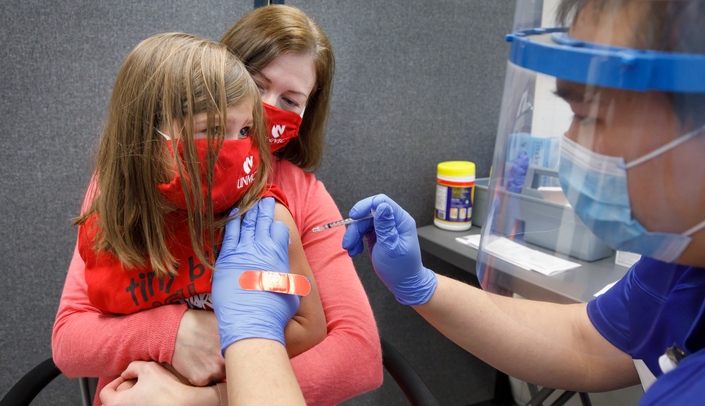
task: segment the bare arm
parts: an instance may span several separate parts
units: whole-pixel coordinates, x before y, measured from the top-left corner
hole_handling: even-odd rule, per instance
[[[359,201],[350,211],[351,218],[359,218],[375,209],[374,219],[351,224],[346,230],[342,245],[353,255],[364,251],[364,241],[366,237],[375,272],[400,303],[413,306],[418,313],[448,338],[493,366],[511,375],[526,381],[554,388],[596,391],[614,389],[639,382],[631,357],[616,348],[600,335],[592,325],[586,312],[586,304],[565,305],[517,299],[494,295],[460,282],[438,275],[423,266],[415,221],[402,207],[385,195],[375,195]]]
[[[592,392],[610,390],[636,384],[639,380],[630,356],[616,348],[599,334],[588,318],[585,304],[566,305],[518,299],[495,295],[454,280],[438,275],[438,287],[428,303],[413,308],[443,334],[460,346],[497,368],[514,377],[544,386]]]
[[[378,387],[382,384],[383,372],[379,334],[368,298],[349,255],[341,246],[344,229],[340,227],[317,233],[310,232],[314,226],[342,219],[338,207],[321,182],[317,181],[314,175],[303,171],[289,162],[275,160],[272,182],[278,185],[286,194],[290,209],[302,240],[306,256],[316,278],[327,324],[327,335],[321,343],[292,359],[292,365],[308,405],[325,405],[338,404],[350,398]]]
[[[311,283],[311,291],[306,297],[302,297],[300,306],[298,311],[287,325],[285,331],[285,336],[287,345],[286,350],[291,358],[313,347],[324,339],[326,335],[326,322],[317,286],[303,249],[302,243],[292,216],[284,206],[278,203],[275,207],[275,220],[283,222],[289,229],[290,240],[289,249],[290,272],[300,274],[309,278]]]
[[[304,399],[295,377],[285,349],[279,342],[263,339],[248,339],[234,343],[226,349],[225,354],[228,383],[228,405],[248,405],[252,404],[273,405],[305,405]]]

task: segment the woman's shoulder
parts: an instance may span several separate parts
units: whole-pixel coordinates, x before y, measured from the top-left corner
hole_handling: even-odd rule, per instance
[[[285,194],[289,203],[288,207],[292,214],[296,223],[300,226],[311,221],[317,222],[323,219],[339,219],[340,214],[335,203],[323,184],[317,180],[315,174],[305,171],[288,161],[275,158],[273,162],[272,172],[268,181],[278,186]]]
[[[272,170],[270,176],[270,182],[275,184],[286,191],[293,187],[298,189],[315,186],[318,181],[313,173],[305,171],[297,166],[286,160],[275,158],[272,161]]]

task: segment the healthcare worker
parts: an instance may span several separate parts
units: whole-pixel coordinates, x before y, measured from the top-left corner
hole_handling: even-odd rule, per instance
[[[489,192],[490,197],[477,262],[482,290],[436,274],[422,265],[414,219],[391,199],[381,194],[359,201],[349,212],[357,220],[375,210],[373,218],[349,225],[342,243],[352,257],[363,251],[365,238],[376,273],[401,304],[409,305],[452,341],[508,375],[543,386],[586,392],[608,391],[641,383],[646,391],[641,404],[702,404],[705,394],[705,104],[705,1],[617,0],[518,1],[514,33],[508,37],[511,47]],[[511,288],[511,276],[496,271],[507,264],[489,253],[488,247],[509,242],[537,244],[556,253],[598,259],[616,249],[642,254],[642,258],[610,290],[588,303],[566,305],[518,299],[497,294]],[[522,190],[508,191],[508,180],[515,157],[530,146],[528,171]],[[555,203],[542,202],[542,191],[559,186],[572,209]],[[547,206],[557,208],[558,216],[540,211]]]

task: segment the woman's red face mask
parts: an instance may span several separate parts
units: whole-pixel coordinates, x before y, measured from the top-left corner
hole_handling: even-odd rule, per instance
[[[303,111],[300,115],[290,111],[282,110],[265,103],[263,103],[265,116],[267,121],[268,129],[268,136],[270,147],[270,152],[274,152],[286,146],[290,140],[298,136],[300,126],[302,121]]]

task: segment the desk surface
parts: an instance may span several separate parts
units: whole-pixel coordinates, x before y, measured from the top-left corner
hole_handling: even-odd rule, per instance
[[[502,261],[498,261],[497,270],[502,273],[498,279],[500,286],[529,299],[566,303],[586,302],[594,298],[594,294],[602,289],[607,285],[620,279],[628,271],[626,267],[616,265],[614,256],[593,262],[585,262],[569,256],[557,255],[562,258],[581,264],[578,268],[566,271],[554,276],[546,276],[537,272],[527,270]],[[470,230],[458,232],[442,230],[432,225],[417,228],[421,250],[440,258],[466,271],[476,274],[476,266],[477,250],[456,241],[455,238],[471,234],[480,234],[480,228],[473,226]],[[531,244],[527,244],[530,248],[549,253],[540,247]]]

